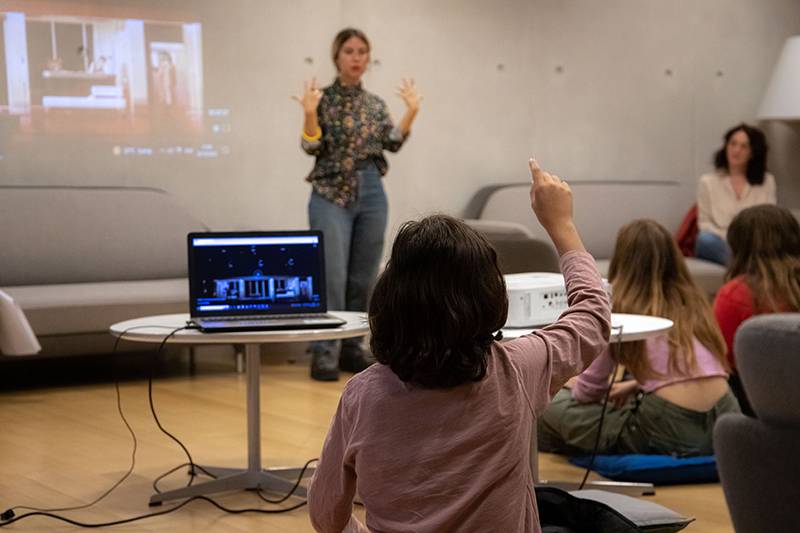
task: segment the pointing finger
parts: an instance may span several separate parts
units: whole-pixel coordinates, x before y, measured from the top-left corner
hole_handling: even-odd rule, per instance
[[[544,172],[534,157],[529,159],[529,166],[532,178],[533,184],[539,184],[543,181],[544,177]]]

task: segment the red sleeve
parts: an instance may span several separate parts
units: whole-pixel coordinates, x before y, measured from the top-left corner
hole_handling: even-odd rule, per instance
[[[717,294],[714,304],[714,312],[727,346],[727,358],[732,368],[735,369],[735,355],[733,349],[734,338],[736,331],[742,322],[754,315],[752,295],[749,288],[742,278],[736,278],[723,286]]]

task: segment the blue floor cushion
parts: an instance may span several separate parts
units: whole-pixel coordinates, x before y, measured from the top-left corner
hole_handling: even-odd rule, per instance
[[[716,482],[719,480],[714,456],[677,457],[669,455],[626,454],[628,455],[597,455],[592,466],[592,470],[609,479],[620,481],[651,483],[655,485],[666,485]],[[591,459],[590,455],[569,458],[569,462],[577,466],[587,467]]]

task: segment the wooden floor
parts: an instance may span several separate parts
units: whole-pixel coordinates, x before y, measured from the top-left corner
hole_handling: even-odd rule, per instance
[[[42,508],[82,505],[98,497],[126,472],[131,462],[132,438],[119,415],[114,387],[107,367],[77,362],[43,381],[29,375],[42,372],[42,365],[27,370],[24,365],[0,366],[5,381],[0,392],[0,511],[19,505]],[[199,465],[245,467],[247,461],[245,403],[246,376],[236,373],[230,359],[214,358],[198,361],[196,374],[190,375],[183,359],[160,366],[154,385],[154,402],[162,425],[183,442]],[[307,364],[290,364],[271,357],[264,360],[261,386],[262,455],[265,466],[299,466],[318,454],[344,382],[322,383],[309,380]],[[148,508],[152,481],[160,474],[186,461],[183,451],[157,428],[149,409],[146,379],[133,377],[121,384],[122,408],[138,439],[135,472],[105,499],[90,508],[60,513],[81,522],[106,522],[168,509],[176,504]],[[173,513],[115,527],[114,531],[161,532],[179,533],[191,531],[257,532],[312,532],[305,507],[284,514],[227,514],[203,501],[195,501]],[[660,488],[651,500],[697,519],[686,531],[717,533],[733,531],[720,485]],[[540,454],[542,478],[579,480],[583,472],[554,455]],[[75,531],[75,527],[49,518],[31,517],[14,524],[8,530],[45,532]],[[229,508],[277,509],[247,491],[213,497]],[[184,469],[163,481],[162,489],[178,488],[188,481]],[[143,374],[134,370],[127,376]],[[363,518],[363,508],[355,512]]]

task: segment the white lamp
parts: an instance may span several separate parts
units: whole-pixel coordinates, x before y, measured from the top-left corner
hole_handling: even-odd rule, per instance
[[[0,290],[0,352],[4,355],[32,355],[38,353],[41,349],[40,344],[21,309],[8,294]]]
[[[800,120],[800,36],[794,36],[787,39],[775,68],[758,112],[758,118],[764,120]]]

